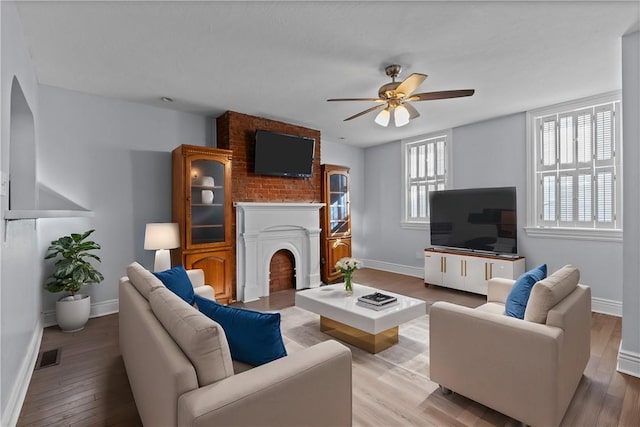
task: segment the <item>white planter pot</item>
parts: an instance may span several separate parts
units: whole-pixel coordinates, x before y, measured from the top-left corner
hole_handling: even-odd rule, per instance
[[[74,296],[68,296],[56,301],[56,319],[59,326],[64,332],[74,332],[82,330],[89,319],[90,311],[90,296],[83,294],[77,294]]]

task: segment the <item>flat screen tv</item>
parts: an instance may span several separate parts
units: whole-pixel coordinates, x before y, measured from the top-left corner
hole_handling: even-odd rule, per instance
[[[430,208],[430,221],[431,245],[464,250],[502,254],[517,254],[516,187],[501,187],[499,188],[482,188],[447,190],[431,192],[429,196]]]
[[[255,137],[255,156],[254,173],[261,175],[268,175],[307,178],[313,176],[313,167],[315,140],[311,138],[289,135],[261,130],[257,130]]]

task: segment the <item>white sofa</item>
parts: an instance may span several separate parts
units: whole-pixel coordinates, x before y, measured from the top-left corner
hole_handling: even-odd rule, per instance
[[[489,281],[487,303],[475,309],[444,302],[435,302],[429,311],[430,327],[430,379],[445,388],[449,389],[531,426],[551,427],[559,425],[571,401],[590,356],[591,293],[589,287],[578,284],[579,272],[571,266],[566,266],[534,285],[526,308],[524,320],[505,316],[505,303],[514,281],[496,278]]]
[[[142,423],[148,426],[350,426],[352,421],[351,351],[337,341],[328,341],[254,368],[232,361],[224,331],[218,324],[172,293],[151,273],[137,263],[133,263],[127,267],[127,276],[119,280],[119,334],[120,348],[135,401]],[[205,296],[210,293],[199,272],[189,272],[196,293]]]

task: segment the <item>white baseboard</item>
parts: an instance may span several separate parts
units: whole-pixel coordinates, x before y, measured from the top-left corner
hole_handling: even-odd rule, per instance
[[[370,268],[394,273],[407,275],[413,277],[424,278],[424,267],[415,267],[391,263],[381,261],[369,260],[363,260],[363,266],[366,268]]]
[[[117,313],[119,310],[119,302],[116,298],[112,300],[110,300],[91,304],[90,314],[90,318],[99,317],[111,314]],[[47,327],[57,325],[56,319],[55,310],[50,310],[43,312],[42,317],[43,327]]]
[[[622,302],[618,301],[605,299],[592,297],[592,312],[595,312],[609,315],[618,317],[622,317]]]
[[[28,346],[26,355],[21,366],[15,383],[9,397],[5,410],[2,414],[2,419],[0,423],[3,426],[16,426],[29,386],[32,377],[33,371],[38,355],[43,332],[42,323],[38,321]]]
[[[640,378],[640,353],[629,351],[622,348],[623,343],[621,342],[619,351],[618,356],[617,371]]]

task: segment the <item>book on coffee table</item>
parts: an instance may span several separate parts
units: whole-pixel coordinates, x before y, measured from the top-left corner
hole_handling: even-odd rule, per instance
[[[379,311],[394,307],[394,306],[398,305],[398,301],[397,300],[386,304],[380,305],[376,305],[359,301],[356,302],[356,305],[369,309]]]
[[[359,302],[376,306],[383,306],[397,301],[397,298],[392,296],[376,292],[371,294],[360,296],[358,299]]]

